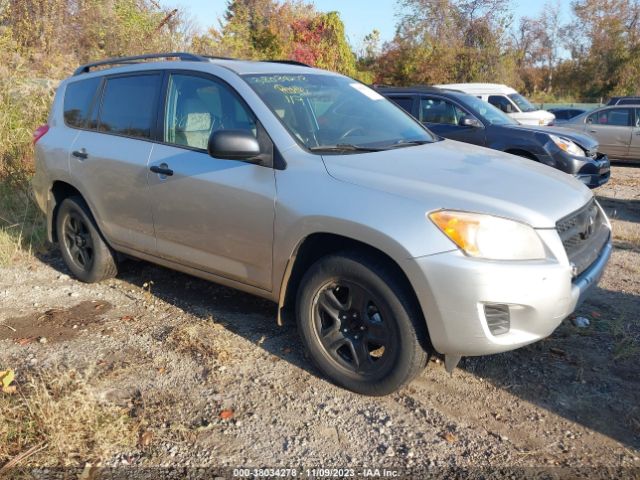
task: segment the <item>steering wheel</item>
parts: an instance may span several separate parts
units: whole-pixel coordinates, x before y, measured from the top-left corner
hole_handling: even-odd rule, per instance
[[[356,126],[351,128],[344,133],[339,137],[339,140],[342,140],[350,136],[354,133],[360,131],[364,132],[365,134],[365,130],[364,127],[360,126]]]

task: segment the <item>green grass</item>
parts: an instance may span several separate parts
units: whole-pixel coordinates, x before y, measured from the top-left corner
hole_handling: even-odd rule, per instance
[[[640,337],[635,329],[633,324],[623,315],[621,315],[611,321],[610,326],[610,330],[615,342],[613,353],[614,360],[623,360],[633,358],[640,355]]]

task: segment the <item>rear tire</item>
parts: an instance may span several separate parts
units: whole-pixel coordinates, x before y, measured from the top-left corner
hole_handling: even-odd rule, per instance
[[[322,258],[310,267],[302,279],[297,298],[297,323],[299,332],[311,358],[324,375],[338,385],[361,394],[377,396],[389,394],[407,384],[425,368],[428,358],[428,336],[422,314],[404,283],[386,264],[373,257],[356,253],[335,254]]]
[[[117,263],[115,254],[105,242],[85,201],[79,196],[65,198],[59,207],[56,219],[56,230],[62,256],[67,266],[78,280],[88,283],[94,283],[117,275]]]

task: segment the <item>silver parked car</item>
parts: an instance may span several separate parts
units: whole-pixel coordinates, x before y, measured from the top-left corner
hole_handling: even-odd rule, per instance
[[[599,141],[601,150],[612,159],[625,160],[640,160],[640,105],[632,106],[608,106],[587,112],[562,123],[562,128],[568,128],[587,133],[595,137]]]
[[[341,386],[369,395],[389,394],[411,380],[425,367],[430,351],[444,354],[446,368],[452,370],[463,355],[483,355],[514,349],[546,337],[577,307],[600,277],[611,252],[611,234],[608,219],[586,186],[556,169],[493,150],[439,138],[377,92],[345,76],[297,64],[204,58],[188,54],[157,54],[83,65],[59,87],[47,125],[35,132],[37,172],[33,181],[38,202],[47,215],[49,239],[58,243],[69,270],[83,282],[96,282],[115,275],[121,254],[141,258],[273,300],[279,304],[279,320],[291,310],[311,359],[326,376]],[[163,57],[177,60],[148,62]]]

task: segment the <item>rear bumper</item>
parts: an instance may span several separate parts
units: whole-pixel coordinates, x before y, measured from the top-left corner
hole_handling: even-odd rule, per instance
[[[585,298],[600,279],[611,253],[611,244],[609,240],[605,245],[596,261],[578,278],[572,279],[571,267],[554,259],[522,262],[501,262],[472,259],[458,250],[411,260],[408,271],[422,307],[433,346],[440,353],[456,356],[471,356],[497,353],[514,349],[540,340],[551,334],[566,317],[570,315]],[[510,325],[508,332],[497,335],[492,334],[483,309],[486,304],[508,305]]]

